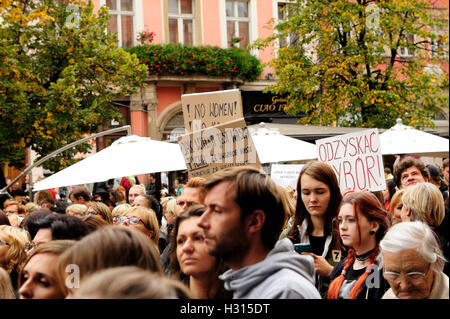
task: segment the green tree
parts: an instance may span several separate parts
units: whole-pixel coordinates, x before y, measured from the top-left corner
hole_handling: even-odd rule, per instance
[[[442,61],[442,47],[446,48],[448,58],[448,19],[448,10],[433,10],[429,0],[355,0],[299,0],[293,2],[288,13],[288,18],[274,26],[275,34],[265,39],[260,39],[252,45],[261,48],[273,45],[275,40],[285,42],[288,37],[291,45],[279,49],[276,57],[269,62],[275,68],[279,83],[269,88],[272,92],[286,94],[288,99],[287,114],[306,114],[299,122],[303,124],[388,128],[394,125],[396,118],[401,117],[404,123],[417,127],[434,126],[433,121],[442,108],[448,108],[448,98],[445,94],[448,89],[448,73],[435,74],[429,66]],[[439,38],[441,46],[438,51],[430,43]],[[438,29],[446,30],[444,36],[437,33]],[[435,12],[442,14],[436,18]]]
[[[133,93],[141,86],[147,75],[147,67],[139,62],[138,58],[117,47],[117,37],[106,32],[109,17],[107,8],[101,8],[95,15],[92,1],[22,0],[0,0],[0,163],[7,163],[18,168],[23,168],[26,148],[30,147],[42,156],[98,130],[99,125],[105,125],[113,119],[121,119],[118,110],[111,103],[112,99]],[[90,147],[86,142],[46,162],[45,167],[54,170],[59,170],[74,162],[74,153],[87,151]]]

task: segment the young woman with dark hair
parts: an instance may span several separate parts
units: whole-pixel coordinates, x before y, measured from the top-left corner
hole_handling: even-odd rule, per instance
[[[170,276],[175,279],[179,280],[188,286],[192,293],[195,299],[231,299],[231,292],[227,292],[223,287],[223,282],[217,277],[226,270],[221,260],[216,257],[209,255],[206,251],[206,247],[204,241],[204,234],[203,229],[198,226],[198,220],[205,210],[204,205],[194,205],[176,219],[173,230],[170,238],[171,244],[169,252],[170,266]]]
[[[298,197],[297,195],[296,213],[293,225],[288,236],[294,244],[299,243],[310,243],[312,251],[310,255],[314,258],[316,274],[316,286],[324,299],[328,290],[329,282],[329,277],[334,266],[341,260],[342,254],[340,247],[339,238],[335,229],[334,223],[342,197],[336,176],[331,167],[327,164],[322,162],[313,161],[307,163],[303,168],[300,173],[297,184]]]
[[[334,267],[330,277],[331,283],[328,292],[328,299],[380,299],[389,286],[377,265],[377,258],[380,252],[379,243],[389,227],[389,219],[387,213],[382,205],[375,195],[364,190],[363,192],[351,193],[345,196],[342,201],[337,220],[339,225],[338,230],[343,244],[349,248],[348,255],[344,260]],[[374,277],[373,284],[369,286],[366,284],[369,274]]]

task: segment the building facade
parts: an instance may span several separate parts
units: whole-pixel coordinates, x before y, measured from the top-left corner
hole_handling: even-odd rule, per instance
[[[265,27],[271,20],[281,18],[282,9],[290,1],[265,0],[94,0],[96,10],[105,5],[109,7],[111,18],[108,30],[118,33],[119,46],[132,47],[139,44],[136,37],[140,31],[155,32],[153,44],[178,43],[195,46],[204,46],[209,45],[224,48],[228,47],[231,39],[238,37],[243,40],[236,45],[243,47],[257,39],[267,37],[271,31]],[[273,83],[273,70],[265,68],[257,81],[247,83],[240,79],[200,76],[149,76],[145,88],[119,103],[128,106],[130,122],[133,134],[160,140],[166,140],[174,137],[177,133],[175,129],[184,127],[181,106],[181,94],[196,93],[236,88],[261,91],[267,86]],[[263,63],[273,58],[274,50],[268,49],[250,52]]]
[[[242,47],[259,38],[267,37],[272,31],[267,26],[270,21],[275,23],[286,18],[286,7],[292,1],[280,0],[94,0],[97,11],[101,6],[108,6],[111,18],[108,28],[110,32],[117,32],[120,47],[129,47],[139,45],[136,35],[141,31],[154,32],[154,44],[179,43],[195,46],[211,45],[224,48],[228,47],[231,39],[235,37],[244,38],[238,45]],[[119,102],[115,101],[129,120],[134,134],[160,140],[166,140],[174,137],[178,134],[176,128],[184,128],[181,107],[181,95],[185,94],[237,88],[250,91],[261,91],[274,81],[272,75],[275,71],[266,67],[257,81],[249,83],[236,79],[201,76],[149,76],[145,88]],[[268,62],[276,53],[274,48],[250,52],[263,63]],[[437,14],[448,7],[448,1],[434,1]],[[448,73],[448,55],[443,57],[444,62],[438,68]],[[446,121],[448,117],[448,111],[442,114],[440,119]],[[294,124],[295,120],[284,119],[288,124]],[[400,53],[405,56],[413,53],[404,51]],[[285,43],[277,43],[277,45],[286,45],[290,39],[286,39]],[[436,40],[434,46],[439,47],[439,40]],[[446,124],[437,121],[438,127]]]
[[[107,30],[118,34],[118,46],[130,48],[140,44],[137,38],[138,33],[144,31],[155,33],[153,44],[179,43],[195,46],[209,45],[224,48],[229,47],[231,39],[237,37],[243,40],[235,45],[243,47],[259,38],[264,38],[271,34],[271,29],[267,27],[270,22],[276,23],[286,18],[286,8],[291,1],[287,0],[92,0],[97,11],[103,6],[108,6],[111,18]],[[257,81],[246,82],[238,78],[198,76],[149,76],[143,89],[131,96],[124,97],[113,102],[123,115],[122,122],[111,123],[111,127],[127,124],[131,125],[133,134],[159,140],[170,140],[180,134],[184,125],[181,104],[181,94],[197,93],[236,88],[246,91],[248,96],[255,98],[255,92],[260,92],[275,81],[273,77],[274,70],[266,67]],[[442,55],[442,63],[430,69],[431,72],[449,72],[448,63],[448,47],[441,53],[442,41],[438,39],[433,42],[434,54]],[[445,19],[447,30],[438,30],[448,37],[448,8],[448,0],[433,0],[437,19]],[[434,133],[448,138],[448,110],[436,121],[437,127]],[[276,48],[250,51],[263,63],[268,62],[276,53]],[[124,134],[117,134],[97,139],[97,149],[102,149]],[[296,118],[279,116],[272,118],[274,123],[295,124]],[[13,177],[18,174],[15,170],[4,166],[5,176]],[[288,45],[291,39],[285,39],[275,45],[280,46]],[[406,57],[415,53],[405,50],[400,53]],[[292,132],[291,136],[301,136],[299,132]],[[302,139],[309,140],[303,135]]]

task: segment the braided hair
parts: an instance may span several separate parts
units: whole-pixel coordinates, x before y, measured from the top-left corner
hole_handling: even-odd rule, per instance
[[[341,207],[346,204],[352,204],[354,208],[354,213],[360,240],[361,238],[358,216],[364,215],[369,221],[376,221],[380,226],[375,234],[376,246],[369,256],[369,263],[364,274],[359,277],[350,292],[349,299],[356,299],[362,289],[366,279],[370,273],[371,269],[376,263],[380,250],[379,247],[379,243],[388,229],[389,223],[388,214],[375,195],[369,192],[363,191],[365,192],[352,193],[345,196],[341,204]],[[328,292],[328,299],[337,299],[346,274],[348,270],[353,264],[356,258],[356,251],[353,247],[349,249],[348,255],[340,275],[331,282]]]

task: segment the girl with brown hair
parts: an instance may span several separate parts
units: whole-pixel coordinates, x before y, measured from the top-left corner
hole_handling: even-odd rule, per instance
[[[332,168],[326,163],[315,161],[311,161],[306,164],[300,172],[297,184],[298,197],[297,195],[296,211],[293,225],[288,236],[294,244],[301,243],[310,243],[311,248],[311,252],[306,254],[311,255],[314,259],[316,274],[316,285],[323,299],[328,291],[329,281],[329,277],[334,266],[341,261],[342,253],[336,229],[334,223],[342,197],[336,176]]]
[[[328,292],[328,299],[380,299],[389,286],[377,266],[377,259],[380,251],[379,247],[379,243],[389,227],[389,221],[387,213],[380,202],[375,195],[366,191],[346,195],[343,200],[338,214],[339,234],[344,245],[349,248],[348,255],[344,260],[334,267],[330,277],[331,283]],[[374,279],[374,285],[367,286],[366,280],[370,274]]]
[[[20,299],[63,299],[65,296],[58,284],[56,276],[56,263],[59,256],[77,242],[74,240],[53,240],[42,244],[32,250],[25,260],[23,269],[21,272],[19,279],[19,291]]]
[[[223,282],[217,277],[226,270],[221,259],[208,254],[204,240],[204,230],[198,226],[198,221],[206,208],[202,205],[193,205],[175,220],[174,227],[170,237],[170,248],[169,252],[170,266],[170,276],[175,279],[180,281],[187,285],[195,299],[231,299],[231,293],[226,291],[223,287]]]

